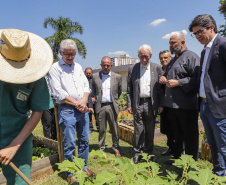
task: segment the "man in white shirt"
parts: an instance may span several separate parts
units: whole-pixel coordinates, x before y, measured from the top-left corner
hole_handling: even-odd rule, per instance
[[[121,157],[119,145],[119,141],[118,128],[117,119],[119,111],[119,107],[118,98],[120,97],[122,90],[122,79],[121,75],[115,73],[110,70],[112,66],[110,57],[106,57],[108,56],[102,58],[101,62],[101,66],[102,70],[98,73],[93,74],[93,94],[95,98],[95,103],[96,117],[98,121],[99,125],[99,145],[100,149],[104,150],[105,148],[105,138],[106,134],[107,122],[108,121],[112,136],[113,148],[116,157]]]
[[[155,120],[156,116],[162,112],[163,108],[163,100],[164,96],[162,91],[158,82],[160,77],[162,74],[162,70],[160,65],[154,63],[150,63],[149,61],[152,55],[152,51],[149,45],[143,44],[138,50],[138,57],[140,58],[140,62],[132,66],[128,69],[127,97],[127,108],[129,113],[133,113],[134,119],[134,146],[135,154],[133,160],[136,165],[140,158],[139,154],[145,152],[152,156],[154,145],[154,138]],[[151,157],[151,161],[156,161],[155,157]]]
[[[89,84],[81,66],[78,63],[74,62],[74,58],[77,52],[77,48],[76,43],[70,39],[66,39],[61,41],[60,48],[60,54],[63,58],[61,60],[53,65],[49,73],[50,75],[50,84],[53,96],[56,101],[59,105],[58,111],[58,115],[59,125],[62,131],[64,137],[63,142],[63,154],[65,160],[73,161],[73,152],[75,151],[76,143],[76,132],[78,139],[78,157],[85,159],[85,165],[83,169],[88,175],[96,175],[87,168],[89,149],[89,120],[87,102],[90,91]],[[72,174],[66,173],[68,183],[72,183],[76,181],[76,179],[71,179]]]
[[[226,38],[217,35],[217,28],[216,23],[212,16],[207,14],[206,14],[196,16],[189,26],[189,30],[194,33],[191,35],[196,38],[200,43],[204,45],[204,48],[201,54],[199,77],[199,85],[200,107],[200,116],[202,120],[210,147],[213,160],[213,173],[219,176],[225,176],[226,150]]]

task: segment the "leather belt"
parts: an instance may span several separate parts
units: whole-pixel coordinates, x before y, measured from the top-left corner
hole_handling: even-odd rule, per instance
[[[75,108],[75,106],[69,104],[63,103],[62,103],[58,106],[62,106],[71,107]]]
[[[111,102],[107,102],[105,103],[101,103],[101,106],[104,106],[114,104]]]
[[[145,101],[151,99],[151,97],[147,97],[143,98],[140,98],[140,100]]]
[[[206,98],[202,98],[201,96],[201,100],[205,103],[207,103],[207,99]]]

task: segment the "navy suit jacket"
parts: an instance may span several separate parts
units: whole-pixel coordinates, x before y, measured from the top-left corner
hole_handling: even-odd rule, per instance
[[[208,104],[210,109],[213,116],[219,119],[225,119],[226,117],[226,38],[217,35],[214,41],[210,51],[206,66],[204,80],[204,87]],[[204,50],[201,54],[201,59],[200,76],[201,78],[201,71],[203,63],[204,55]]]

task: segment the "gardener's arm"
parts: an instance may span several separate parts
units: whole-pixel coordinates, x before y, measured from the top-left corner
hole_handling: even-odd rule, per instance
[[[17,152],[20,147],[26,139],[32,132],[37,125],[40,120],[42,115],[42,111],[38,112],[33,112],[30,118],[24,126],[23,128],[16,138],[5,148],[1,150],[0,151],[0,160],[2,164],[6,165],[10,162]]]

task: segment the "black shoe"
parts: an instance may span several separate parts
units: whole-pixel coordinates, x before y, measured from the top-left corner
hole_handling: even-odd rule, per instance
[[[142,156],[139,155],[139,153],[136,153],[133,158],[133,160],[134,164],[138,164],[138,161],[140,161],[142,157]]]
[[[173,149],[169,148],[168,149],[161,154],[161,155],[166,156],[171,155],[173,151],[171,150]]]
[[[168,165],[172,165],[175,161],[173,159],[169,159],[169,160],[164,161],[164,164]]]

